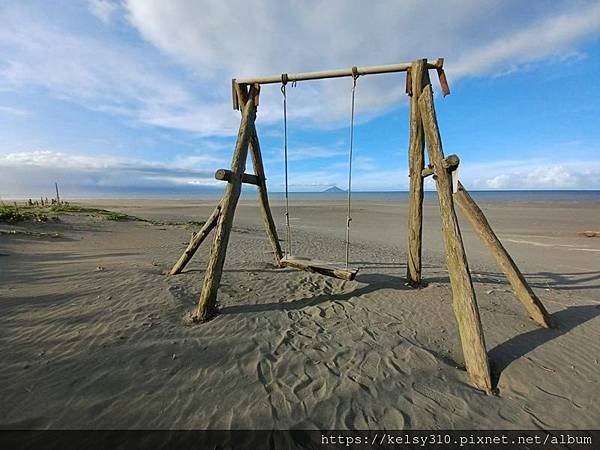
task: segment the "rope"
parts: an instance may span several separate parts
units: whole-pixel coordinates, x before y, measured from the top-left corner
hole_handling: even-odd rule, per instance
[[[282,74],[281,79],[282,83],[281,90],[283,97],[283,111],[284,133],[284,154],[285,176],[285,215],[286,231],[285,254],[286,257],[291,254],[291,235],[289,215],[289,200],[288,177],[288,154],[287,131],[287,108],[286,85],[288,81],[287,74]]]
[[[355,95],[357,80],[359,75],[356,67],[352,68],[353,83],[352,88],[351,111],[350,136],[348,173],[347,208],[346,237],[345,260],[346,268],[349,264],[350,230],[351,214],[352,178],[353,142],[354,126],[355,104]],[[286,231],[285,256],[291,255],[291,231],[289,215],[289,193],[288,170],[288,148],[287,125],[287,103],[286,86],[288,82],[288,78],[287,74],[281,74],[281,90],[283,98],[284,145],[285,188],[285,215]],[[293,87],[296,82],[292,82]]]
[[[355,110],[355,99],[356,83],[359,75],[356,67],[352,67],[353,78],[351,108],[350,136],[348,174],[347,207],[347,217],[346,238],[345,261],[346,267],[348,267],[349,261],[350,235],[351,209],[352,179],[352,167],[353,145],[354,116]]]

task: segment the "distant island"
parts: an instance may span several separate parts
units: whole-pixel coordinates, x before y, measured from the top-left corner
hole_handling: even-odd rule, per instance
[[[342,193],[346,192],[346,191],[336,186],[333,186],[321,192],[328,193]]]

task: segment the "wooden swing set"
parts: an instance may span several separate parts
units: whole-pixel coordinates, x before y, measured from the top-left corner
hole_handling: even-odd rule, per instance
[[[436,182],[449,276],[453,295],[453,307],[458,326],[466,369],[472,385],[488,393],[493,392],[489,363],[478,308],[454,205],[458,205],[475,231],[494,256],[510,283],[516,296],[523,304],[531,318],[541,327],[548,328],[553,325],[545,308],[529,286],[518,268],[491,228],[483,213],[460,182],[456,172],[460,161],[457,155],[444,156],[433,100],[433,92],[429,76],[429,69],[436,70],[444,97],[450,93],[441,58],[434,61],[423,59],[407,63],[275,76],[232,80],[233,108],[241,111],[241,121],[230,170],[218,169],[214,178],[227,182],[224,195],[200,230],[193,235],[186,249],[170,271],[171,276],[180,273],[211,230],[215,230],[202,289],[194,320],[200,322],[208,321],[217,314],[216,300],[235,211],[243,184],[255,184],[263,220],[272,248],[276,266],[294,268],[346,280],[353,280],[359,270],[348,266],[350,240],[351,186],[354,119],[354,105],[357,80],[362,75],[406,72],[406,93],[410,96],[409,183],[409,205],[407,279],[412,286],[419,287],[422,283],[422,234],[424,179],[432,175]],[[348,192],[345,265],[293,256],[291,252],[287,160],[287,108],[286,85],[290,82],[352,76],[352,107],[348,172]],[[285,209],[286,229],[285,250],[282,251],[269,204],[264,168],[255,123],[261,85],[280,83],[283,97],[285,178]],[[244,173],[248,152],[250,152],[255,174]],[[426,145],[430,163],[425,167],[424,156]]]

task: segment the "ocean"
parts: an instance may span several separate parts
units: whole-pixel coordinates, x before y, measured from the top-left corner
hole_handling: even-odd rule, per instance
[[[484,202],[524,202],[528,203],[535,202],[600,202],[600,190],[502,190],[496,191],[469,191],[470,195],[477,201]],[[408,191],[390,191],[388,192],[352,192],[352,199],[358,201],[406,201],[408,197]],[[319,192],[290,192],[290,199],[305,200],[342,200],[348,197],[346,192],[327,193]],[[437,191],[425,191],[425,201],[437,201]],[[286,197],[284,193],[274,192],[269,194],[273,200],[282,200]],[[246,192],[243,198],[250,198],[250,193]]]
[[[484,191],[468,190],[472,197],[479,202],[582,202],[600,203],[600,190],[488,190]],[[199,190],[189,189],[183,190],[171,189],[133,190],[129,189],[115,190],[100,190],[92,192],[70,192],[66,189],[61,194],[62,199],[74,201],[84,199],[163,199],[202,200],[219,199],[223,193],[222,189]],[[408,191],[372,191],[366,192],[354,191],[351,198],[356,201],[384,201],[401,202],[408,200]],[[347,196],[346,192],[290,192],[290,199],[294,200],[315,201],[328,201],[345,200]],[[242,194],[242,200],[252,200],[256,198],[255,187],[245,185]],[[0,198],[1,201],[25,200],[29,198],[36,199],[40,196],[23,196],[9,196]],[[274,201],[283,201],[285,197],[284,192],[269,192],[270,199]],[[425,201],[437,201],[437,193],[433,191],[425,191]],[[54,193],[50,191],[47,195],[50,199]]]

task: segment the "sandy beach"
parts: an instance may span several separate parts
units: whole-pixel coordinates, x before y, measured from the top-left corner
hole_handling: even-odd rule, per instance
[[[181,275],[165,276],[198,226],[171,224],[205,220],[214,206],[215,200],[101,200],[78,202],[154,221],[110,221],[82,214],[63,214],[58,222],[0,225],[0,229],[61,234],[57,237],[16,234],[0,234],[0,386],[2,402],[0,425],[5,428],[212,428],[429,429],[433,428],[530,429],[593,429],[600,423],[600,239],[581,236],[577,233],[599,227],[599,202],[479,202],[492,226],[559,327],[543,330],[530,320],[489,253],[461,217],[461,225],[498,394],[490,397],[469,386],[453,313],[437,204],[430,200],[425,203],[424,246],[424,289],[413,289],[405,284],[407,204],[401,201],[355,201],[353,217],[351,263],[361,269],[355,281],[348,282],[275,266],[255,201],[245,198],[238,208],[219,295],[220,316],[205,324],[190,324],[189,315],[199,297],[210,241],[205,242]],[[342,199],[316,202],[295,200],[291,212],[293,253],[323,260],[344,260],[345,205]],[[284,235],[282,202],[272,204],[280,235]]]

